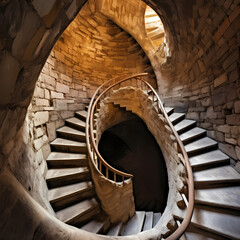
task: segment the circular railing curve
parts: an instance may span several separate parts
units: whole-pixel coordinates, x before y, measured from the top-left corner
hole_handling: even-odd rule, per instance
[[[152,102],[157,102],[157,112],[162,114],[166,120],[166,124],[167,123],[171,129],[176,139],[179,148],[183,156],[183,160],[187,171],[188,197],[187,207],[187,211],[185,217],[178,228],[169,236],[165,240],[177,240],[182,236],[190,222],[193,213],[194,205],[194,183],[192,170],[190,162],[184,146],[172,124],[155,89],[146,81],[141,78],[147,76],[147,73],[139,73],[141,74],[136,74],[126,77],[124,76],[116,78],[111,79],[99,87],[95,92],[90,102],[87,116],[86,125],[86,138],[88,151],[90,159],[99,172],[109,179],[109,172],[111,172],[113,176],[112,180],[116,182],[119,175],[124,183],[124,179],[130,178],[130,179],[134,176],[131,174],[125,173],[114,168],[107,163],[103,158],[99,152],[96,141],[94,135],[97,132],[94,132],[94,115],[97,109],[99,102],[103,99],[109,94],[111,94],[111,90],[114,88],[120,88],[122,83],[126,86],[131,86],[145,91],[150,94],[150,98]],[[103,170],[102,166],[106,167],[105,168],[105,176],[102,171]]]

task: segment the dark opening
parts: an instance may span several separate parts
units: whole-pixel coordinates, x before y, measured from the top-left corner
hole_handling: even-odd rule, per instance
[[[155,139],[148,129],[146,125],[138,116],[134,114],[134,118],[120,123],[110,128],[103,133],[99,143],[99,151],[106,161],[112,166],[117,169],[134,175],[133,182],[133,191],[135,199],[136,210],[152,211],[157,212],[163,212],[166,206],[168,193],[168,180],[167,171],[164,158],[163,157],[162,152]]]

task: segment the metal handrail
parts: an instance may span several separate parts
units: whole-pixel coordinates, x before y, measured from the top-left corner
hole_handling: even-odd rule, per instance
[[[187,154],[183,144],[179,137],[170,120],[157,93],[150,84],[140,77],[145,76],[148,74],[144,73],[142,74],[138,74],[116,81],[118,82],[112,83],[117,79],[112,79],[107,82],[103,85],[98,88],[93,97],[91,101],[87,118],[86,131],[87,142],[89,154],[92,148],[100,160],[104,165],[114,172],[114,180],[116,180],[116,174],[122,176],[124,182],[124,177],[132,178],[133,176],[130,174],[124,173],[116,169],[111,166],[103,159],[98,151],[94,138],[93,127],[94,111],[98,103],[105,94],[118,85],[121,86],[121,83],[128,81],[132,79],[136,79],[135,86],[137,89],[139,85],[142,90],[144,90],[144,84],[148,93],[150,89],[152,96],[152,103],[157,98],[157,109],[158,113],[162,113],[167,122],[171,129],[175,137],[180,151],[183,155],[184,163],[186,167],[188,180],[187,182],[188,186],[188,201],[187,212],[184,219],[179,227],[176,231],[166,238],[166,240],[176,240],[180,238],[184,233],[191,220],[193,212],[194,206],[194,184],[192,170],[190,162]],[[107,88],[99,95],[95,101],[94,100],[99,92],[103,87]],[[110,87],[106,87],[109,83]],[[130,85],[134,87],[134,84]],[[90,120],[90,126],[88,125]],[[90,147],[90,141],[92,146]],[[89,129],[90,131],[90,137],[89,134]],[[91,140],[89,141],[89,136]],[[140,81],[140,84],[137,82]]]

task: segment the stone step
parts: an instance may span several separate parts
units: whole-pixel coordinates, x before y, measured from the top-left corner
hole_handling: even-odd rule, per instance
[[[213,168],[199,171],[193,173],[195,186],[196,188],[200,188],[204,187],[205,188],[214,185],[218,185],[216,186],[230,184],[236,183],[235,184],[240,182],[240,174],[229,165],[228,166],[224,166],[218,167]]]
[[[47,159],[47,162],[49,169],[54,168],[59,168],[76,167],[82,167],[87,166],[87,155],[85,154],[72,153],[56,152],[51,152]]]
[[[144,225],[143,227],[143,231],[145,231],[151,229],[152,229],[153,225],[153,212],[146,212],[145,217]]]
[[[196,189],[195,192],[195,202],[207,205],[237,210],[240,211],[240,186],[232,186],[228,187],[215,188],[207,189]]]
[[[86,182],[82,182],[69,185],[56,188],[54,188],[48,191],[48,198],[51,204],[55,211],[62,209],[66,207],[75,203],[94,196],[95,193],[94,188],[91,181],[84,181]]]
[[[137,234],[141,232],[143,227],[145,216],[145,212],[143,211],[136,211],[134,216],[126,222],[123,226],[123,228],[120,235],[125,236]]]
[[[189,130],[184,133],[183,133],[179,136],[181,140],[184,144],[189,143],[191,141],[198,139],[198,138],[206,135],[206,130],[198,127],[194,127],[196,128],[193,128]]]
[[[87,117],[87,111],[83,110],[81,111],[79,111],[75,113],[75,116],[81,120],[85,122]]]
[[[65,121],[66,125],[74,128],[81,131],[85,132],[85,125],[86,125],[84,121],[80,120],[79,118],[73,117],[74,118],[70,118]]]
[[[240,226],[239,228],[240,219],[239,212],[238,214],[233,212],[227,211],[223,211],[219,209],[208,207],[204,207],[199,205],[195,205],[195,206],[191,223],[195,226],[202,229],[229,239],[235,240],[239,240],[240,232]]]
[[[221,237],[218,235],[217,235],[210,233],[207,231],[194,227],[190,224],[187,229],[183,236],[179,239],[182,240],[214,240],[226,240],[226,238]]]
[[[159,212],[157,212],[153,214],[153,227],[155,227],[158,222],[159,221],[161,217],[161,213]]]
[[[180,134],[187,131],[188,130],[192,128],[196,125],[196,121],[192,120],[185,119],[181,121],[174,126],[175,130],[179,133],[177,134]]]
[[[218,165],[222,164],[221,165],[229,163],[230,160],[228,156],[219,150],[218,149],[216,150],[210,151],[205,153],[194,156],[189,158],[191,165],[194,171],[195,169],[200,169],[200,168],[205,166],[207,167],[211,165],[211,166]]]
[[[123,223],[121,222],[117,224],[115,224],[109,228],[105,234],[105,235],[110,236],[119,236],[121,232],[123,225]]]
[[[95,198],[91,198],[80,202],[71,206],[56,212],[56,215],[59,220],[68,224],[76,226],[81,226],[88,222],[92,218],[100,213],[100,210],[99,205]]]
[[[82,230],[97,234],[102,232],[102,231],[104,232],[107,227],[108,229],[109,223],[110,225],[109,218],[109,217],[104,214],[101,214],[101,213],[92,220],[86,224],[81,227]]]
[[[67,168],[55,169],[51,169],[47,171],[46,180],[49,188],[53,188],[63,186],[70,184],[76,183],[82,181],[86,181],[90,180],[90,173],[87,167],[79,167],[75,168]]]
[[[85,142],[80,142],[66,139],[62,138],[57,138],[50,144],[53,151],[67,152],[74,153],[87,153],[87,146]]]
[[[189,156],[193,156],[193,155],[212,149],[217,148],[218,144],[217,142],[208,137],[204,137],[200,139],[185,145],[186,152],[187,152]]]
[[[86,137],[85,132],[80,131],[75,129],[71,127],[65,126],[61,127],[61,128],[57,130],[57,136],[61,138],[64,138],[77,141],[81,141],[85,142],[86,141]]]
[[[168,115],[171,115],[173,113],[174,109],[175,108],[169,107],[165,107],[165,110]]]
[[[85,106],[85,111],[88,112],[89,106]]]
[[[173,125],[177,124],[179,122],[184,119],[185,115],[184,113],[172,113],[169,117],[169,118]]]

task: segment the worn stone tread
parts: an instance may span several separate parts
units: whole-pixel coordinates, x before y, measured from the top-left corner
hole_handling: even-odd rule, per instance
[[[126,224],[125,223],[121,232],[121,235],[124,236],[137,234],[142,231],[145,216],[145,212],[143,211],[136,211],[134,216],[130,219],[129,220]]]
[[[166,107],[164,108],[167,114],[169,115],[173,113],[174,109],[175,108],[170,107]]]
[[[169,117],[169,118],[172,123],[172,124],[176,124],[177,123],[183,119],[185,115],[184,113],[172,113]]]
[[[47,160],[47,161],[51,161],[66,160],[66,161],[71,160],[78,160],[85,159],[87,158],[86,154],[72,153],[56,152],[51,152],[48,157]]]
[[[73,184],[56,188],[52,189],[51,188],[48,192],[48,198],[50,202],[53,202],[71,195],[85,191],[93,188],[92,182],[88,181],[84,181],[82,182]]]
[[[218,167],[213,168],[199,171],[193,173],[195,185],[204,184],[208,185],[210,184],[217,183],[221,183],[225,184],[231,182],[240,182],[240,174],[229,165],[228,166],[224,166]]]
[[[51,147],[55,149],[53,150],[60,151],[75,152],[82,153],[86,153],[87,151],[87,146],[85,142],[81,142],[67,139],[61,138],[57,138],[51,143]]]
[[[214,208],[204,207],[197,205],[195,205],[195,206],[191,223],[198,227],[210,232],[221,235],[221,236],[226,237],[233,240],[239,240],[240,233],[240,229],[239,225],[240,221],[240,216],[236,214],[222,211],[219,210]]]
[[[70,118],[65,121],[67,125],[73,126],[74,127],[78,129],[79,130],[85,131],[85,125],[86,125],[84,121],[80,120],[79,118],[73,117],[74,118]]]
[[[50,180],[55,179],[63,178],[67,176],[72,176],[84,173],[88,173],[89,171],[87,167],[79,167],[75,168],[67,168],[55,169],[51,169],[47,171],[46,179],[50,181]]]
[[[183,143],[187,141],[189,141],[195,138],[203,135],[206,134],[206,130],[198,127],[194,127],[196,128],[191,129],[186,132],[181,134],[180,137],[180,138]]]
[[[197,155],[189,158],[192,167],[193,167],[205,165],[213,164],[221,162],[225,162],[229,161],[229,157],[225,154],[219,150],[218,149],[209,152]]]
[[[77,118],[82,119],[80,120],[85,121],[87,117],[87,111],[83,110],[82,111],[78,111],[75,113]]]
[[[215,147],[217,147],[217,142],[208,137],[204,137],[191,143],[185,145],[186,152],[189,154],[192,154],[197,152],[202,151]]]
[[[57,133],[62,137],[68,137],[68,136],[73,138],[73,140],[85,141],[86,137],[85,132],[80,131],[75,129],[71,127],[65,126],[61,127],[61,128],[57,130]]]
[[[220,237],[215,235],[214,237],[213,235],[208,233],[208,232],[202,230],[202,231],[198,229],[197,230],[193,232],[194,231],[189,231],[187,228],[187,230],[184,234],[180,239],[181,240],[220,240],[224,239]],[[210,237],[207,235],[211,235],[211,237]]]
[[[143,227],[143,231],[145,231],[151,229],[152,229],[153,225],[153,212],[146,212],[145,217],[144,225]]]
[[[110,236],[119,236],[121,232],[123,225],[123,223],[121,222],[119,223],[114,225],[110,227],[107,231],[105,235]]]
[[[109,217],[105,215],[100,214],[97,216],[92,220],[86,224],[81,227],[81,229],[89,232],[94,233],[96,234],[101,232],[108,224],[109,226]]]
[[[63,222],[67,223],[71,223],[70,224],[83,215],[84,215],[98,207],[98,203],[95,198],[91,198],[93,199],[88,199],[80,202],[71,206],[56,212],[56,214],[57,218]],[[96,210],[96,214],[98,213]]]
[[[161,217],[161,213],[159,212],[157,212],[153,214],[153,227],[155,227],[158,222],[159,221]]]
[[[196,189],[195,192],[195,202],[209,205],[214,206],[222,207],[232,209],[240,210],[240,186],[231,186],[227,187],[218,188],[204,189]]]
[[[192,127],[196,124],[196,121],[187,119],[185,119],[181,121],[174,126],[175,130],[179,133],[181,133],[188,129]]]

